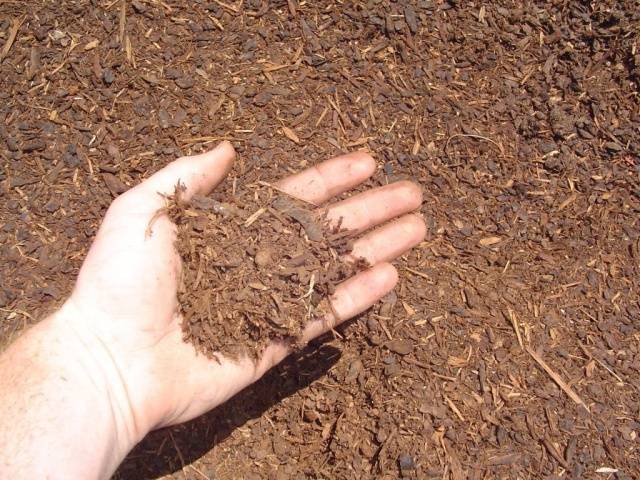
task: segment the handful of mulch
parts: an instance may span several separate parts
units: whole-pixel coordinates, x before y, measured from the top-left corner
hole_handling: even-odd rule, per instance
[[[246,353],[255,360],[270,341],[279,340],[298,346],[302,331],[309,321],[324,318],[332,309],[326,298],[334,292],[336,285],[366,266],[365,262],[345,263],[339,257],[352,251],[348,231],[330,227],[325,217],[311,210],[310,206],[265,184],[254,186],[232,196],[228,204],[206,197],[195,197],[188,204],[180,197],[185,187],[178,185],[173,196],[168,197],[168,215],[177,225],[177,249],[183,261],[182,277],[178,297],[182,310],[184,339],[194,345],[197,351],[212,359],[218,352],[234,358]]]

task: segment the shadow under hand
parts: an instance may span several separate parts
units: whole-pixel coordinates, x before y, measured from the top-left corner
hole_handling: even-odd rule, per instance
[[[257,382],[244,390],[224,404],[204,415],[184,424],[175,426],[152,432],[128,455],[114,476],[114,480],[150,480],[172,473],[193,462],[202,456],[249,420],[259,417],[274,404],[304,388],[325,374],[339,359],[342,353],[337,348],[327,345],[319,345],[318,340],[301,351],[291,355]]]

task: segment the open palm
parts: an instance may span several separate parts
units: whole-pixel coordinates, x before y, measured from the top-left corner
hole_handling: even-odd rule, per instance
[[[181,263],[174,246],[176,227],[165,214],[155,219],[149,232],[150,221],[164,205],[162,194],[171,194],[179,180],[186,186],[186,198],[199,194],[207,194],[222,181],[232,166],[235,151],[226,141],[210,152],[177,160],[116,199],[109,209],[80,272],[74,292],[65,306],[76,325],[96,338],[116,365],[136,429],[141,432],[189,420],[220,404],[257,379],[289,353],[286,345],[274,343],[268,347],[256,365],[251,359],[213,361],[197,354],[192,346],[183,342],[177,292]],[[342,222],[342,226],[362,235],[355,240],[353,255],[366,258],[372,266],[342,283],[330,300],[337,317],[311,323],[302,335],[307,342],[332,326],[364,311],[393,288],[397,280],[396,270],[388,262],[422,241],[426,229],[421,218],[409,213],[421,205],[421,191],[415,184],[403,181],[364,192],[325,206],[330,220]],[[287,193],[315,204],[321,204],[361,183],[373,174],[376,164],[368,154],[358,152],[331,159],[281,181],[278,187]]]

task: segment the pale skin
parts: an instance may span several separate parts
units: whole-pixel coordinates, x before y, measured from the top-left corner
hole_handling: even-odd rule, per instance
[[[130,450],[151,430],[184,422],[213,409],[256,380],[290,353],[285,344],[270,344],[256,364],[249,359],[212,361],[198,354],[182,340],[177,290],[181,264],[173,246],[176,228],[164,214],[154,221],[151,235],[147,235],[148,222],[165,203],[160,193],[170,194],[179,180],[186,186],[186,197],[208,193],[225,178],[236,156],[232,146],[227,141],[208,153],[179,159],[116,199],[109,209],[81,269],[73,292],[61,309],[26,332],[0,356],[0,468],[3,478],[22,479],[108,479]],[[335,315],[309,324],[303,334],[306,342],[362,312],[395,287],[398,276],[390,262],[424,240],[425,224],[414,212],[422,203],[420,187],[408,181],[397,182],[331,203],[332,198],[357,186],[375,173],[375,162],[368,154],[359,152],[336,157],[280,181],[277,188],[314,204],[326,204],[329,219],[357,232],[352,255],[366,258],[372,267],[343,282],[330,299]]]

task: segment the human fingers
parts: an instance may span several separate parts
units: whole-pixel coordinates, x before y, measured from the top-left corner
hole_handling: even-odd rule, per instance
[[[287,177],[277,183],[275,187],[292,196],[313,204],[318,205],[341,193],[347,191],[361,183],[371,176],[375,170],[375,162],[371,156],[364,152],[358,151],[332,158],[296,174]]]
[[[346,259],[365,258],[373,267],[357,274],[339,285],[331,299],[332,313],[322,320],[315,320],[308,324],[303,333],[303,341],[307,342],[333,328],[340,323],[365,311],[395,287],[398,277],[396,269],[387,262],[399,256],[422,241],[426,233],[426,227],[423,219],[416,214],[409,214],[365,235],[354,242],[353,251]],[[256,368],[257,379],[270,368],[278,363],[290,353],[289,347],[281,343],[274,343],[267,348]]]
[[[424,220],[417,214],[407,214],[383,226],[368,233],[354,241],[352,251],[343,258],[348,261],[353,261],[360,258],[364,259],[371,265],[392,260],[400,256],[423,241],[426,234],[426,226]]]
[[[351,230],[355,233],[359,233],[389,220],[417,209],[422,204],[422,190],[417,184],[405,180],[369,190],[333,204],[326,207],[326,216],[330,223],[343,229]]]
[[[398,275],[396,269],[391,264],[383,262],[357,274],[340,284],[330,299],[332,309],[332,313],[326,315],[325,318],[311,321],[305,328],[302,334],[302,342],[307,342],[332,329],[341,323],[365,311],[392,290],[398,281]],[[255,376],[254,381],[261,377],[268,370],[284,359],[290,352],[289,346],[280,342],[274,342],[266,348],[255,369]]]

